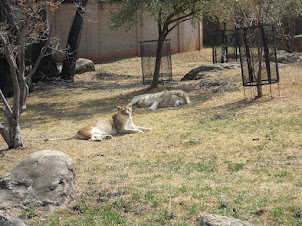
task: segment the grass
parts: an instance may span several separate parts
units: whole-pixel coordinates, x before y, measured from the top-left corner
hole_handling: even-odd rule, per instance
[[[160,109],[152,112],[135,108],[133,117],[135,124],[153,128],[150,133],[116,136],[111,140],[105,140],[100,143],[77,140],[44,142],[44,138],[67,136],[74,134],[79,128],[98,117],[110,117],[117,105],[127,104],[134,95],[151,91],[141,84],[140,58],[132,58],[96,65],[97,71],[76,76],[74,83],[38,84],[34,93],[30,94],[28,100],[28,110],[22,115],[21,129],[25,144],[25,149],[7,150],[4,141],[0,137],[0,176],[3,176],[30,153],[44,149],[57,150],[67,153],[75,162],[77,179],[77,200],[68,208],[59,210],[49,215],[40,212],[38,208],[16,213],[29,225],[154,225],[158,224],[179,225],[195,225],[205,213],[214,213],[238,218],[255,225],[302,225],[302,176],[301,172],[302,158],[301,151],[302,145],[301,138],[302,120],[301,65],[293,64],[280,69],[280,88],[276,85],[272,86],[272,98],[268,87],[264,87],[265,97],[256,100],[252,99],[255,90],[245,88],[245,96],[241,84],[240,69],[229,69],[208,74],[208,79],[231,82],[232,87],[212,92],[211,87],[205,89],[200,84],[200,80],[183,82],[179,82],[186,72],[203,64],[211,64],[211,54],[209,49],[199,51],[172,55],[174,83],[160,85],[158,90],[175,89],[182,89],[189,93],[192,104],[176,109],[172,108]]]

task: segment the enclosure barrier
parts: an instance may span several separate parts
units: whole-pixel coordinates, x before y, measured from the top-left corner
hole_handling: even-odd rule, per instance
[[[213,32],[212,37],[212,52],[213,64],[218,63],[225,63],[233,61],[237,61],[238,52],[237,45],[236,32],[232,30],[217,30]]]
[[[241,66],[242,78],[243,86],[258,86],[271,84],[279,82],[279,74],[277,58],[276,47],[275,30],[273,25],[261,25],[259,26],[254,26],[250,27],[238,28],[236,30],[238,41],[238,45],[239,49]]]
[[[149,84],[151,83],[153,78],[156,59],[156,55],[158,40],[150,40],[146,41],[142,41],[138,43],[140,43],[141,53],[142,77],[142,82],[144,85]],[[169,39],[164,41],[162,53],[161,64],[159,76],[159,83],[169,82],[172,81],[172,67],[171,56],[170,41]]]

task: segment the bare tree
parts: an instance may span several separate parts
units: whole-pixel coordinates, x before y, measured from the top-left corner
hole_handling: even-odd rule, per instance
[[[0,90],[0,111],[5,115],[7,122],[7,129],[0,122],[0,133],[7,144],[9,148],[23,147],[23,140],[21,134],[19,123],[21,114],[26,110],[26,101],[29,89],[28,86],[28,81],[31,79],[47,49],[51,42],[50,36],[52,28],[52,23],[46,23],[41,16],[41,11],[46,8],[48,12],[54,15],[60,4],[60,2],[43,1],[35,0],[23,0],[19,1],[7,1],[8,16],[11,21],[8,23],[2,23],[0,34],[0,51],[3,52],[6,57],[9,67],[12,80],[14,93],[12,106],[10,106],[7,100],[4,96],[2,90]],[[41,50],[40,54],[32,68],[27,68],[25,64],[25,56],[26,50],[31,44],[42,41],[40,40],[45,40],[45,45]]]
[[[232,22],[235,27],[243,27],[258,26],[257,33],[258,41],[257,45],[258,49],[258,73],[256,76],[257,97],[261,97],[263,96],[261,83],[262,77],[261,67],[262,63],[262,56],[261,42],[260,42],[262,33],[261,32],[260,25],[269,24],[276,24],[278,29],[279,39],[286,38],[290,50],[292,50],[293,39],[295,34],[294,29],[291,25],[282,23],[285,21],[293,23],[296,16],[301,15],[302,11],[302,0],[228,0],[212,0],[207,8],[207,15],[211,18],[215,18],[221,21],[227,21]],[[285,25],[289,26],[289,34],[287,35],[284,29]]]

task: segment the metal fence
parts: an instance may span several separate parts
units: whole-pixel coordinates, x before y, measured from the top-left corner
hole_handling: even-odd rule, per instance
[[[240,55],[242,78],[243,86],[255,86],[271,84],[279,82],[279,74],[276,51],[276,45],[275,30],[273,25],[260,25],[262,26],[257,26],[240,28],[236,29],[238,39],[238,43]]]
[[[236,32],[232,30],[218,30],[213,32],[212,37],[212,51],[213,63],[224,63],[233,61],[237,61],[238,52],[237,45]]]
[[[144,84],[150,84],[153,78],[156,59],[157,44],[158,40],[150,40],[148,41],[144,41],[140,42],[141,54],[142,76],[143,85]],[[164,43],[162,53],[160,72],[159,77],[159,81],[160,83],[172,81],[172,68],[171,55],[170,40],[165,40]]]

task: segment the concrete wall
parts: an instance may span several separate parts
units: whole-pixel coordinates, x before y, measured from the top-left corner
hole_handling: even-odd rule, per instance
[[[92,60],[96,63],[126,57],[140,56],[140,50],[139,41],[156,40],[158,35],[156,22],[149,19],[145,21],[143,27],[137,25],[127,32],[122,28],[116,31],[112,31],[109,27],[110,15],[110,11],[117,9],[118,5],[111,5],[107,3],[97,2],[87,4],[87,10],[85,16],[85,21],[82,33],[78,57],[88,58]],[[166,38],[171,39],[171,52],[175,53],[194,50],[200,50],[202,47],[202,25],[200,21],[194,28],[189,21],[187,21],[174,29]],[[60,47],[65,48],[69,31],[76,9],[73,3],[64,3],[56,15],[55,22],[55,33],[60,39]],[[58,53],[58,58],[61,62],[63,56]]]

